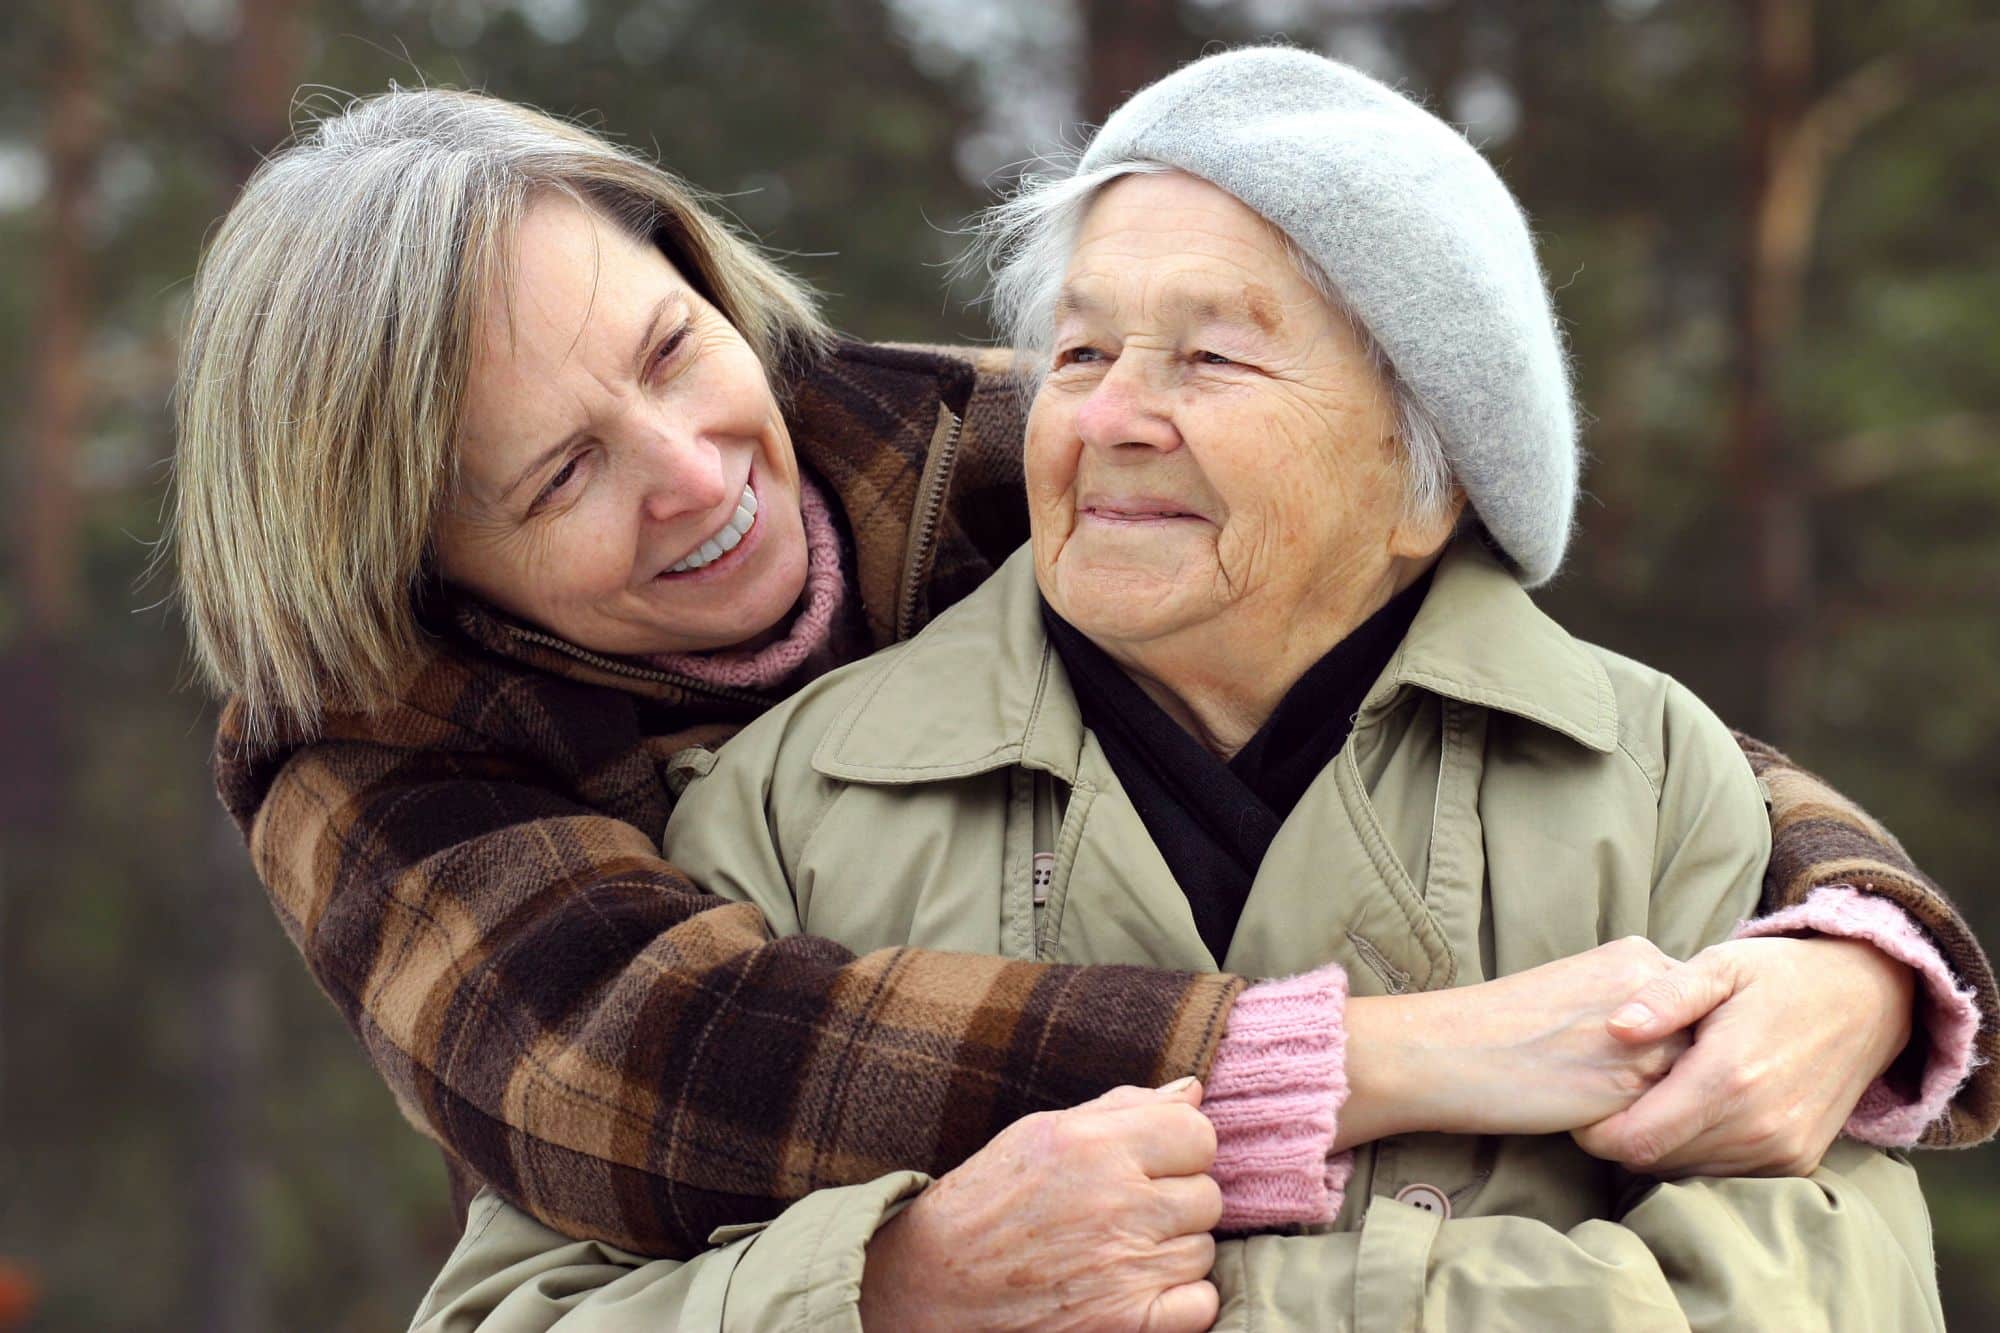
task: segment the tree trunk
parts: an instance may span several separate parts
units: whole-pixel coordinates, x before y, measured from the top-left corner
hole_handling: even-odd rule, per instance
[[[26,620],[30,642],[67,640],[81,618],[80,513],[75,475],[80,441],[88,423],[84,347],[88,327],[89,277],[85,244],[88,195],[104,132],[94,82],[94,26],[91,0],[78,0],[60,9],[49,64],[48,120],[44,140],[49,186],[43,258],[44,281],[35,328],[25,502],[19,509]]]
[[[1082,112],[1088,124],[1099,125],[1133,93],[1200,54],[1199,42],[1181,23],[1178,0],[1083,0],[1085,59]]]
[[[1757,679],[1750,728],[1795,745],[1808,711],[1803,700],[1805,643],[1811,593],[1808,482],[1786,437],[1777,393],[1782,356],[1797,329],[1807,251],[1804,231],[1785,222],[1798,215],[1797,175],[1784,169],[1806,114],[1812,59],[1811,0],[1745,0],[1750,37],[1746,106],[1746,202],[1737,298],[1737,337],[1730,469],[1745,526],[1750,574],[1746,631],[1756,639]]]
[[[1458,126],[1455,98],[1466,76],[1469,15],[1464,12],[1458,0],[1443,0],[1421,12],[1415,28],[1422,36],[1420,67],[1425,86],[1418,90],[1430,110],[1442,119]]]

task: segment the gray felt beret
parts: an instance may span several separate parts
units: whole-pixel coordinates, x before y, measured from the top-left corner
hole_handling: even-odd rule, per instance
[[[1530,587],[1548,580],[1560,566],[1568,539],[1578,483],[1576,424],[1566,358],[1528,226],[1516,200],[1484,158],[1458,131],[1401,94],[1351,66],[1298,49],[1267,47],[1232,50],[1200,60],[1140,91],[1115,112],[1090,144],[1078,168],[1081,174],[1135,160],[1157,161],[1208,180],[1264,216],[1318,262],[1441,426],[1447,459],[1478,517]]]

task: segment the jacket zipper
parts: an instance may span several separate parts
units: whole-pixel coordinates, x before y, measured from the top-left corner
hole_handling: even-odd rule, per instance
[[[964,417],[946,407],[945,411],[951,416],[951,426],[935,457],[926,468],[928,484],[926,491],[918,497],[903,574],[903,587],[894,627],[897,641],[907,640],[914,633],[917,607],[924,581],[917,576],[919,569],[926,568],[935,541],[945,497],[955,466],[955,458],[964,424]]]
[[[1045,771],[1034,770],[1031,777],[1032,826],[1031,897],[1035,960],[1046,960],[1053,943],[1045,937],[1048,899],[1051,893],[1061,824],[1057,811],[1053,777]]]
[[[616,659],[589,652],[556,637],[509,624],[506,629],[514,639],[537,644],[555,650],[584,663],[626,677],[671,685],[713,697],[765,707],[769,705],[770,699],[752,692],[703,682],[690,677],[648,668],[636,667]]]

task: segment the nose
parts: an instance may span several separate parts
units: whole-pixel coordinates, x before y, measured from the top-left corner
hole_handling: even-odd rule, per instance
[[[716,510],[724,500],[728,486],[721,450],[699,433],[670,422],[648,422],[634,452],[640,476],[642,505],[646,518],[661,523],[692,514],[705,514]]]
[[[1154,359],[1130,348],[1112,364],[1078,409],[1075,423],[1081,442],[1089,447],[1116,451],[1125,448],[1168,452],[1182,443],[1172,415],[1170,389],[1158,381],[1164,370],[1147,364]]]

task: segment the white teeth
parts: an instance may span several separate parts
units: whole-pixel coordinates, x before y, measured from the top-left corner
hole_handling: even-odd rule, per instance
[[[753,525],[758,506],[754,491],[746,484],[739,502],[730,519],[720,530],[702,542],[698,548],[669,569],[667,573],[680,573],[702,568],[737,546]]]

